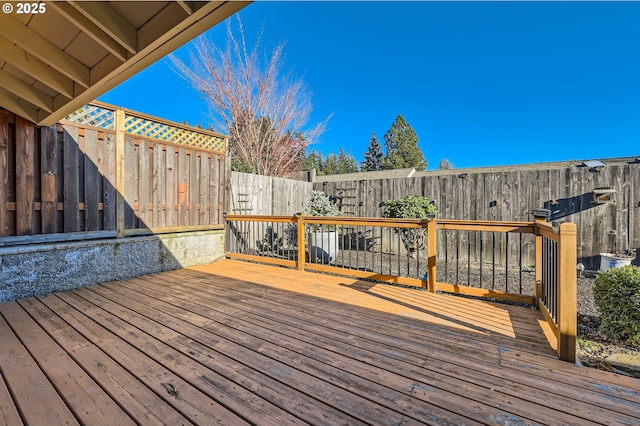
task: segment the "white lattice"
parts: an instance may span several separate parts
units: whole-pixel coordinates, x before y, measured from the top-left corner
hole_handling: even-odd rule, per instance
[[[82,124],[111,130],[115,130],[115,114],[114,110],[95,105],[88,104],[66,117],[67,120]]]
[[[176,123],[175,125],[167,123],[160,119],[156,121],[150,118],[138,116],[125,110],[125,120],[124,129],[126,133],[142,138],[156,139],[175,144],[214,151],[225,152],[224,138],[190,128],[182,127]],[[110,109],[100,105],[88,104],[70,115],[65,119],[77,123],[111,130],[115,130],[115,109]]]

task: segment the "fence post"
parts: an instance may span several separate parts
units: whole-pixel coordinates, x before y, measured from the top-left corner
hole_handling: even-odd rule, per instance
[[[576,272],[577,250],[577,226],[573,223],[567,222],[560,224],[559,230],[558,257],[558,303],[557,322],[559,334],[558,349],[559,358],[563,360],[575,363],[576,357],[577,307],[577,283]]]
[[[436,222],[435,218],[428,220],[427,226],[428,242],[427,246],[428,266],[428,281],[427,285],[428,291],[434,293],[436,290],[436,265],[437,249],[436,226]]]
[[[297,239],[298,249],[297,260],[298,258],[297,266],[299,271],[304,271],[305,267],[305,242],[304,217],[304,213],[299,213],[301,214],[296,215],[297,221]]]
[[[115,163],[116,185],[116,203],[115,207],[116,213],[116,237],[121,239],[125,237],[125,178],[125,169],[124,165],[125,149],[125,112],[121,109],[116,109],[115,113],[116,117],[115,123],[116,131],[116,144],[115,151],[116,159]]]

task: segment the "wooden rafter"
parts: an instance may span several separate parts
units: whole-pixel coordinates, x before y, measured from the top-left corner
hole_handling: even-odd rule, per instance
[[[48,65],[4,39],[0,37],[0,57],[21,71],[37,79],[44,84],[58,92],[69,98],[73,98],[73,81],[69,78],[48,66]]]
[[[18,100],[8,92],[0,87],[0,105],[18,115],[35,123],[39,122],[39,117],[40,115],[37,109],[30,105],[24,102]]]
[[[181,0],[177,0],[177,2],[183,9],[187,14],[191,15],[193,12],[193,2],[188,2]]]
[[[21,23],[12,16],[8,14],[0,14],[0,35],[10,42],[16,45],[28,53],[34,56],[74,81],[78,83],[86,88],[90,87],[89,70],[87,67],[34,31]]]
[[[50,2],[48,5],[59,12],[63,16],[80,29],[95,41],[123,62],[127,60],[127,50],[96,24],[83,13],[72,6],[68,3],[64,2]]]
[[[52,98],[41,91],[31,86],[3,70],[0,70],[0,87],[4,87],[8,91],[34,105],[49,112],[53,112],[54,102]]]
[[[75,2],[73,1],[68,3],[76,9],[132,54],[136,54],[138,50],[137,35],[137,31],[135,27],[114,9],[105,2]]]

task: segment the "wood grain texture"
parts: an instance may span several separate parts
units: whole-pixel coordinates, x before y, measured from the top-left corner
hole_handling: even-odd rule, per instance
[[[32,123],[26,120],[21,117],[17,116],[15,122],[16,156],[16,235],[29,235],[35,233],[34,224],[34,218],[35,184],[35,142],[34,127]]]
[[[51,408],[71,423],[110,412],[120,425],[130,421],[140,424],[320,424],[526,424],[535,422],[546,425],[638,424],[640,420],[640,387],[637,380],[560,361],[547,342],[541,312],[530,309],[345,278],[223,259],[210,265],[155,274],[0,305],[0,354],[22,354],[20,367],[0,376],[1,407],[10,416],[20,408],[31,422],[43,414],[51,425]],[[24,378],[41,381],[38,387],[15,387]],[[16,361],[16,356],[0,356],[0,366]],[[99,385],[74,387],[82,381]],[[104,397],[114,405],[101,405]],[[54,369],[64,363],[69,370]],[[94,395],[93,404],[82,404]]]
[[[102,189],[102,176],[99,169],[99,147],[98,132],[95,130],[85,130],[84,165],[84,201],[85,205],[84,214],[85,231],[93,231],[102,229],[102,225],[100,219],[98,205],[101,201]]]

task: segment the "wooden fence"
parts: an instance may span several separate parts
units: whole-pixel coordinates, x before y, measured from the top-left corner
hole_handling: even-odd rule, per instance
[[[46,234],[104,231],[133,234],[145,232],[202,228],[223,224],[224,199],[228,165],[224,152],[174,144],[171,140],[164,140],[134,133],[134,129],[122,133],[120,143],[115,126],[95,127],[91,125],[64,121],[53,127],[38,127],[18,116],[0,111],[0,237]],[[2,238],[2,244],[11,244],[12,238]],[[118,209],[118,198],[122,205]]]
[[[423,195],[435,201],[439,217],[464,220],[533,221],[532,210],[538,208],[547,208],[552,211],[551,220],[566,220],[575,223],[578,229],[578,258],[589,269],[599,269],[599,252],[640,248],[640,162],[630,159],[626,161],[608,162],[605,168],[597,170],[581,166],[581,162],[546,168],[545,164],[489,170],[483,169],[472,169],[431,172],[425,176],[412,178],[334,182],[316,182],[313,187],[333,197],[346,215],[361,217],[381,217],[381,206],[383,201],[412,194]],[[592,203],[594,188],[610,187],[615,190],[614,202]],[[491,243],[477,238],[471,241],[470,255],[476,260],[480,255],[480,247]],[[526,246],[527,263],[534,264],[534,247]],[[495,244],[501,245],[502,260],[507,252],[504,239],[498,239]],[[518,241],[509,242],[509,251],[516,252]]]
[[[272,215],[291,215],[303,211],[313,189],[313,183],[309,182],[237,172],[231,172],[231,191],[230,214]]]

